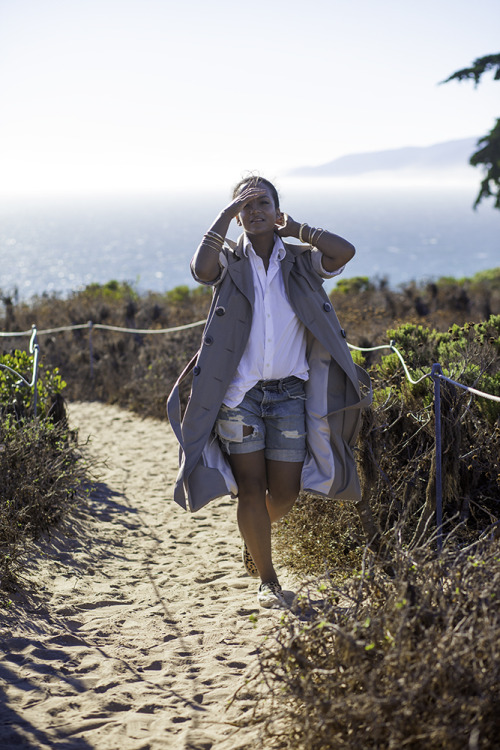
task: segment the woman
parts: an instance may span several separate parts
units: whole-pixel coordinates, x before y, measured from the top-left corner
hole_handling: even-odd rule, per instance
[[[238,497],[237,519],[244,542],[243,559],[248,573],[261,579],[257,598],[262,607],[273,607],[285,604],[271,557],[271,524],[291,510],[301,488],[318,494],[358,501],[360,492],[352,450],[360,427],[360,411],[370,397],[360,398],[359,376],[367,383],[367,375],[354,366],[342,330],[321,282],[338,274],[355,253],[353,245],[336,234],[298,222],[281,212],[276,187],[260,176],[242,180],[234,189],[232,202],[218,215],[195,253],[191,266],[195,280],[214,286],[214,296],[200,350],[176,383],[168,402],[169,419],[181,446],[181,465],[173,499],[194,511],[214,498],[230,493]],[[190,399],[181,423],[178,384],[193,370],[193,382]],[[244,230],[237,244],[225,239],[233,218]],[[299,240],[300,245],[282,242],[287,236]]]

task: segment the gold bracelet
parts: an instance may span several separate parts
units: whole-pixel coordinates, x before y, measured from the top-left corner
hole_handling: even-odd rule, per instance
[[[302,236],[302,232],[304,228],[304,227],[308,226],[307,223],[302,223],[299,230],[299,241],[304,244],[305,244],[305,241]]]
[[[206,235],[210,236],[218,240],[222,243],[224,242],[224,237],[212,230],[208,230],[206,233]]]
[[[203,238],[203,244],[219,253],[222,249],[222,243],[206,235]]]
[[[315,228],[311,234],[309,240],[309,244],[312,246],[316,247],[319,240],[324,232],[325,231],[321,228]]]
[[[224,238],[223,238],[219,235],[214,235],[216,234],[209,231],[205,233],[204,238],[211,240],[211,241],[221,245],[221,247],[224,242]]]

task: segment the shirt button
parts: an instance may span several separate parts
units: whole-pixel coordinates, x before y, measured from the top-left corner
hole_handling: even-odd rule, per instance
[[[193,370],[193,374],[196,376],[198,376],[199,375],[201,371],[201,367],[198,365],[196,365]]]
[[[329,302],[325,302],[323,305],[323,309],[327,312],[331,311],[332,307],[332,306]]]
[[[216,308],[215,313],[218,316],[223,316],[225,313],[226,312],[224,307],[221,306]]]

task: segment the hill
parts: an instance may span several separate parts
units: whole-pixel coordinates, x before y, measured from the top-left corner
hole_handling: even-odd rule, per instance
[[[467,171],[473,168],[468,166],[469,158],[476,149],[477,136],[463,139],[444,142],[425,147],[409,147],[373,152],[360,153],[347,155],[318,166],[307,166],[296,168],[288,172],[288,176],[299,177],[340,177],[357,176],[375,172],[391,172],[400,173],[409,171],[418,173]]]

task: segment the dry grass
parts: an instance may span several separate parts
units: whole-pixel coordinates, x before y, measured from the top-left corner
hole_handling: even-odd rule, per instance
[[[358,576],[339,584],[324,576],[301,593],[301,614],[286,614],[261,657],[261,667],[274,701],[273,713],[260,718],[270,746],[284,749],[325,750],[329,748],[442,748],[457,750],[464,748],[497,748],[500,734],[500,610],[498,604],[500,581],[500,542],[491,537],[461,552],[452,541],[439,556],[428,546],[406,551],[395,538],[392,548],[393,571],[390,577],[377,562],[371,561]]]
[[[98,400],[109,403],[115,403],[145,416],[166,418],[166,396],[184,366],[197,350],[202,332],[202,326],[179,333],[150,335],[122,333],[96,329],[92,333],[92,369],[90,363],[89,331],[85,328],[73,331],[41,336],[39,340],[44,362],[49,366],[59,368],[67,385],[65,396],[70,400]],[[40,330],[91,322],[135,329],[165,329],[204,319],[208,311],[211,295],[205,288],[192,291],[182,288],[163,295],[153,294],[140,298],[125,284],[111,282],[103,287],[93,286],[65,300],[50,297],[37,299],[30,305],[24,304],[11,307],[2,327],[7,330],[29,330],[34,321]],[[19,339],[7,339],[2,340],[4,348],[19,347]]]

